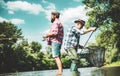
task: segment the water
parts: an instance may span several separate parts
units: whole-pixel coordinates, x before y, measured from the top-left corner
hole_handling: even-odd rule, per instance
[[[24,72],[10,73],[4,74],[0,74],[0,76],[56,76],[57,70],[45,70],[43,71],[34,71]],[[79,68],[80,76],[91,76],[91,70],[94,68]],[[63,72],[62,76],[73,76],[69,69],[64,69]]]

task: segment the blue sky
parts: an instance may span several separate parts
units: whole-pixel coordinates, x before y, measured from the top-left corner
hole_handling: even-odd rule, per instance
[[[17,26],[22,29],[23,34],[26,40],[27,38],[29,42],[33,41],[37,41],[42,43],[44,44],[46,43],[41,41],[41,36],[47,32],[51,24],[50,21],[50,16],[51,12],[55,10],[61,12],[60,19],[64,27],[64,32],[66,32],[67,28],[73,25],[74,25],[74,20],[79,18],[85,20],[87,22],[88,17],[86,15],[87,10],[84,9],[85,5],[80,2],[83,0],[0,0],[0,22],[4,21],[11,22]],[[84,44],[88,37],[89,37],[90,33],[83,36],[82,36],[81,40],[81,44]],[[90,42],[96,41],[95,40],[96,34],[93,34],[93,35],[89,41]]]

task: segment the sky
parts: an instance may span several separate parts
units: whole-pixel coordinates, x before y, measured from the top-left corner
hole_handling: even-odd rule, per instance
[[[4,21],[13,23],[15,26],[19,26],[17,27],[23,30],[22,31],[24,38],[28,40],[29,42],[33,41],[37,41],[41,43],[42,43],[43,46],[46,46],[46,42],[43,42],[41,38],[42,38],[43,35],[47,33],[50,27],[51,23],[50,21],[51,17],[51,13],[52,11],[56,11],[60,12],[60,20],[62,23],[64,27],[64,33],[66,33],[68,27],[75,25],[74,24],[74,20],[79,19],[85,20],[87,23],[88,17],[87,15],[86,17],[86,12],[90,10],[84,10],[85,6],[81,1],[83,0],[0,0],[0,22],[2,22]],[[80,41],[82,45],[84,45],[90,34],[90,33],[87,34],[81,37]],[[94,33],[89,41],[90,42],[95,42],[96,33]]]

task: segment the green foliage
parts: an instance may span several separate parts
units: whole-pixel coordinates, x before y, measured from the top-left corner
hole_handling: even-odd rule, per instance
[[[120,64],[120,59],[119,61],[113,62],[110,64],[105,65],[109,67],[110,66],[119,66]]]
[[[61,59],[63,67],[64,68],[69,68],[71,64],[71,62],[69,58],[68,59],[68,54],[65,52],[64,51],[61,55]]]
[[[46,51],[46,53],[48,53],[52,52],[52,49],[50,45],[47,45],[45,49]]]
[[[42,65],[41,66],[42,59],[44,54],[41,52],[40,53],[41,44],[37,42],[33,42],[29,43],[25,40],[24,40],[19,43],[13,46],[14,50],[15,54],[16,52],[16,57],[18,61],[16,66],[19,66],[21,67],[18,67],[17,71],[18,69],[18,71],[31,70],[35,70],[41,67]],[[25,68],[21,68],[22,65],[22,67],[23,67]],[[35,48],[33,48],[34,45]]]
[[[40,44],[37,42],[32,42],[30,45],[30,46],[33,50],[33,52],[40,52],[38,51],[42,48],[41,44]]]
[[[81,58],[80,61],[80,66],[82,67],[86,67],[90,64],[89,63],[85,58]]]
[[[14,66],[16,63],[16,58],[14,58],[15,54],[13,51],[11,46],[16,43],[19,38],[22,38],[22,34],[21,29],[18,29],[18,27],[13,25],[12,23],[11,23],[4,22],[0,23],[0,46],[1,44],[0,51],[0,69],[1,71],[0,72],[6,71],[7,72],[11,70],[15,70],[11,68],[16,67]],[[6,68],[8,69],[5,69]]]
[[[109,12],[111,11],[110,5],[108,0],[104,1],[100,0],[83,0],[83,3],[88,7],[86,8],[91,8],[91,10],[86,14],[91,17],[88,19],[87,27],[92,26],[101,27],[102,26],[106,27],[110,24],[107,23],[111,21],[109,20],[111,20],[109,16]],[[107,25],[102,25],[105,24]]]
[[[6,44],[5,43],[9,45],[11,45],[15,43],[18,39],[18,38],[22,38],[21,34],[22,35],[21,29],[18,29],[18,27],[13,25],[12,23],[2,22],[4,23],[0,23],[0,43]]]
[[[86,6],[86,8],[91,8],[91,9],[87,14],[89,17],[87,25],[87,27],[91,26],[95,26],[99,27],[100,32],[97,37],[97,44],[100,46],[102,46],[106,48],[106,61],[107,63],[111,63],[111,62],[119,60],[120,46],[120,29],[119,31],[120,27],[119,28],[120,24],[120,6],[119,8],[120,4],[120,0],[83,0],[83,2]]]

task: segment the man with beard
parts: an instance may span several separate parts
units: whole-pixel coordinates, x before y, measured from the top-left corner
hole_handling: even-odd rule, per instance
[[[59,19],[60,13],[56,11],[54,12],[52,12],[51,15],[51,23],[52,23],[49,33],[44,36],[44,38],[47,38],[48,44],[49,45],[51,45],[52,49],[52,55],[55,60],[58,67],[58,71],[57,75],[61,75],[62,73],[62,63],[60,57],[60,52],[63,39],[64,34],[63,36],[64,33],[63,30],[64,32],[63,27]]]

